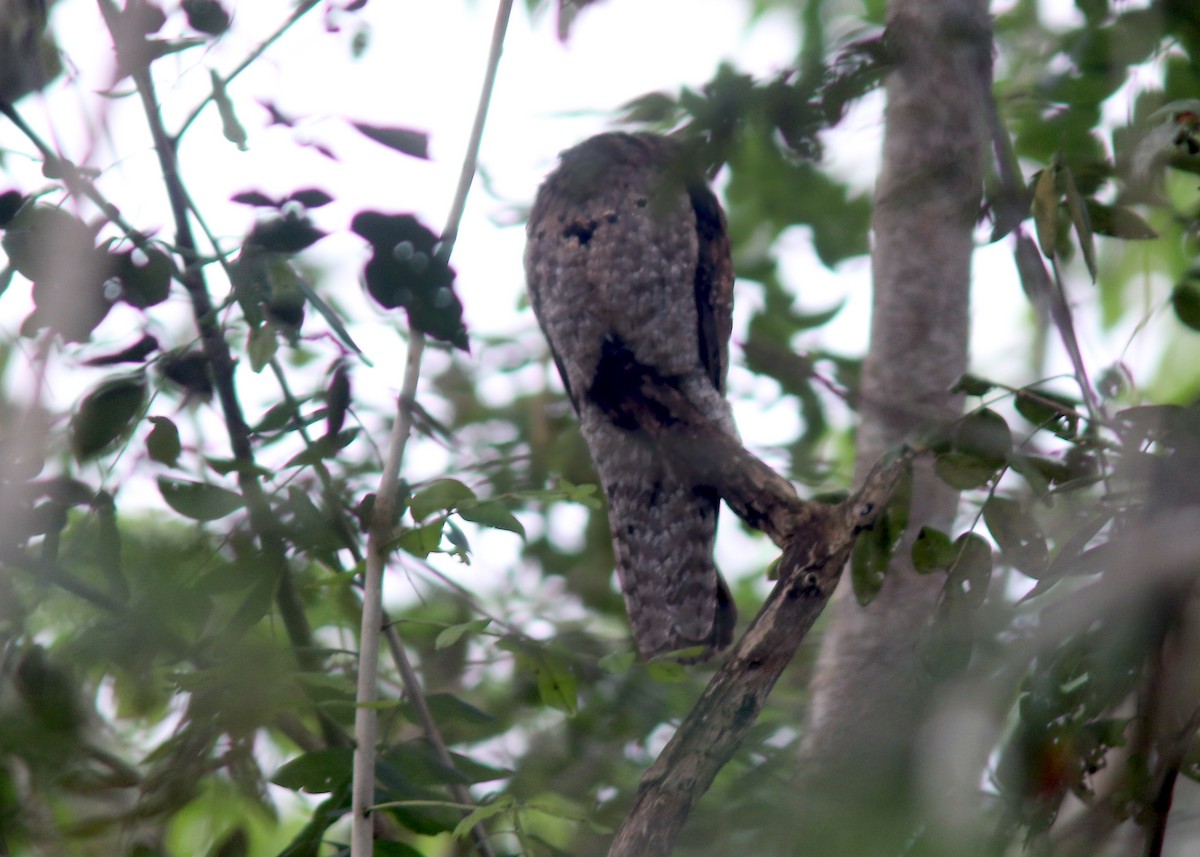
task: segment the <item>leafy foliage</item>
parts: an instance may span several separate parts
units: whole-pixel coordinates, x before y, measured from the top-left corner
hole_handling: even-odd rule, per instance
[[[356,380],[363,358],[335,285],[310,271],[304,251],[329,237],[362,241],[366,293],[445,347],[424,380],[416,423],[440,473],[402,488],[390,551],[421,597],[398,600],[390,624],[429,693],[418,700],[399,690],[400,667],[387,666],[378,749],[378,854],[443,854],[481,822],[500,853],[600,854],[666,733],[695,700],[703,669],[633,661],[592,474],[566,405],[528,377],[545,378],[539,344],[470,340],[451,264],[436,232],[413,215],[361,210],[340,227],[321,217],[339,193],[302,183],[282,195],[232,186],[227,195],[258,218],[230,247],[186,237],[204,212],[184,212],[188,230],[127,222],[137,193],[31,139],[45,175],[0,193],[4,289],[31,297],[33,312],[0,351],[7,381],[0,433],[0,834],[13,853],[334,854],[346,839],[360,570],[381,464],[373,443],[390,418]],[[966,744],[931,744],[910,807],[862,807],[862,819],[908,829],[915,854],[1063,849],[1072,812],[1104,829],[1140,824],[1148,840],[1167,826],[1161,798],[1176,776],[1200,779],[1192,653],[1200,382],[1174,355],[1200,330],[1198,22],[1188,3],[1156,2],[1137,8],[1083,1],[1077,26],[1044,27],[1034,3],[1018,3],[996,19],[1000,132],[985,212],[995,241],[1008,241],[1034,312],[1064,343],[1069,373],[1047,378],[1041,353],[961,379],[967,415],[914,440],[943,480],[963,492],[962,515],[941,529],[917,518],[905,495],[856,549],[850,572],[858,599],[872,601],[897,553],[942,582],[940,605],[914,662],[928,675],[935,724],[984,724]],[[690,136],[714,170],[721,166],[739,276],[762,296],[745,327],[744,362],[803,423],[783,445],[791,476],[824,489],[849,469],[846,425],[857,398],[861,355],[840,353],[819,338],[841,307],[812,313],[798,303],[777,267],[780,236],[800,225],[827,267],[867,252],[870,203],[820,164],[833,126],[879,83],[890,62],[879,2],[848,17],[839,4],[799,3],[805,44],[794,68],[763,81],[724,66],[701,88],[647,95],[624,108],[627,121]],[[821,843],[821,819],[786,798],[806,691],[802,679],[783,686],[687,830],[683,853],[713,853],[714,842],[770,855]],[[162,59],[200,46],[241,25],[222,2],[185,0],[180,8],[102,1],[118,63],[113,99],[172,78]],[[1138,378],[1124,364],[1088,365],[1074,339],[1155,322],[1164,360]],[[254,153],[234,78],[211,75],[205,87],[226,138]],[[386,156],[428,157],[424,131],[348,121]],[[498,590],[464,591],[443,570],[471,562],[504,579]],[[8,119],[22,119],[11,100],[54,76],[0,82]],[[1162,86],[1126,86],[1130,69],[1151,62]],[[495,374],[520,378],[503,397],[479,390]],[[1101,120],[1115,97],[1131,107],[1116,128]],[[247,376],[272,389],[265,404],[246,398]],[[750,608],[761,587],[748,580],[734,594]],[[187,202],[181,178],[166,169],[168,190]],[[856,32],[856,41],[827,45],[825,32]],[[439,726],[449,755],[427,734],[427,715]],[[14,381],[21,374],[48,379],[37,392]],[[938,763],[938,754],[964,761],[957,775]],[[470,785],[475,796],[464,806],[452,789]],[[295,120],[267,104],[274,124]],[[187,120],[184,140],[205,133]]]

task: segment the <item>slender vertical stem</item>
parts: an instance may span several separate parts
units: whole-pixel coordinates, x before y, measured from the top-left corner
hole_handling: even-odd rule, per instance
[[[399,474],[411,424],[425,336],[409,323],[409,350],[404,379],[371,523],[365,571],[355,727],[355,748],[352,793],[351,857],[371,857],[373,827],[369,813],[374,800],[375,760],[377,714],[372,704],[378,697],[379,638],[382,631],[382,578],[386,563],[387,545],[392,535]],[[469,191],[476,171],[482,137],[513,1],[499,0],[486,71],[463,164],[438,251],[439,257],[447,261],[453,251]],[[423,692],[406,658],[399,636],[393,632],[389,639],[407,691],[420,711],[426,709]],[[472,831],[479,851],[486,856],[492,853],[484,831],[478,826]],[[442,754],[449,755],[435,728],[429,728],[432,718],[426,720],[427,737]]]

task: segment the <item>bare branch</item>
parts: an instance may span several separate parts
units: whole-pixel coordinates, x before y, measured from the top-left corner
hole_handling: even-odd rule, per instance
[[[684,394],[649,368],[630,361],[620,388],[627,392],[623,404],[671,463],[692,482],[713,487],[745,522],[766,532],[783,550],[778,582],[748,630],[735,645],[701,697],[654,764],[644,774],[631,809],[613,841],[609,857],[668,854],[691,809],[735,751],[755,721],[773,687],[832,594],[857,535],[871,526],[886,506],[908,460],[908,453],[873,467],[859,492],[837,506],[800,501],[793,486],[700,413]]]

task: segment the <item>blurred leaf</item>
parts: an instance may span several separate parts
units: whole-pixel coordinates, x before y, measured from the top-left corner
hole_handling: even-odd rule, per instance
[[[145,376],[139,373],[135,375],[109,378],[85,395],[70,423],[70,437],[72,450],[77,458],[82,461],[99,455],[127,433],[140,415],[146,399],[147,391]]]
[[[415,521],[422,521],[434,512],[450,511],[477,498],[474,492],[460,481],[453,479],[442,479],[431,483],[414,495],[410,504],[410,511]]]
[[[395,540],[395,547],[419,558],[424,558],[440,549],[442,535],[446,522],[445,517],[437,517],[430,522],[421,526],[407,529]]]
[[[1086,206],[1087,215],[1094,231],[1098,234],[1128,240],[1151,240],[1159,237],[1158,233],[1138,214],[1129,207],[1117,205],[1108,205],[1088,200]]]
[[[992,570],[992,549],[985,539],[973,533],[967,532],[956,538],[953,548],[956,555],[949,569],[949,573],[943,591],[944,601],[953,607],[960,604],[968,608],[978,608],[985,599]]]
[[[247,237],[247,243],[270,252],[290,254],[299,252],[325,237],[326,233],[316,228],[306,216],[283,216],[260,221],[254,227]]]
[[[893,543],[893,539],[881,521],[874,527],[860,534],[856,540],[852,549],[850,564],[852,588],[859,605],[870,604],[881,590],[890,564]]]
[[[223,34],[230,27],[230,16],[218,0],[183,0],[182,4],[189,26],[198,31],[206,33],[214,36]]]
[[[278,342],[275,330],[269,325],[263,324],[250,330],[247,343],[247,354],[250,360],[251,370],[255,373],[261,373],[264,368],[269,365],[277,352]]]
[[[374,141],[394,150],[419,159],[428,159],[428,137],[426,133],[406,128],[382,126],[356,122],[352,124],[358,131]]]
[[[412,324],[420,331],[465,351],[469,350],[467,335],[462,318],[462,306],[453,289],[454,271],[437,253],[438,237],[410,214],[388,215],[364,210],[355,215],[350,228],[371,244],[373,253],[364,270],[368,292],[384,308],[405,307]]]
[[[990,409],[985,408],[964,416],[958,423],[955,429],[953,444],[955,451],[979,460],[997,468],[1004,464],[1013,448],[1011,431],[1003,417]]]
[[[944,532],[928,526],[922,526],[912,544],[911,557],[914,568],[917,572],[923,574],[949,567],[956,555],[955,549],[948,535]]]
[[[952,392],[961,392],[969,396],[974,396],[978,397],[986,395],[996,388],[996,384],[990,380],[970,374],[963,374],[952,388]]]
[[[1200,278],[1178,283],[1174,288],[1171,295],[1171,305],[1177,317],[1184,325],[1193,330],[1200,331]]]
[[[177,426],[168,418],[160,416],[153,416],[148,418],[153,427],[145,441],[148,453],[152,460],[171,467],[175,466],[182,451],[180,436]]]
[[[986,460],[974,455],[957,452],[947,452],[937,456],[935,460],[935,473],[945,483],[959,490],[969,490],[982,487],[988,484],[995,475],[999,465],[992,460]]]
[[[324,191],[316,188],[309,188],[292,192],[286,199],[297,202],[307,208],[316,208],[324,206],[334,201],[333,197]]]
[[[1055,174],[1058,168],[1057,161],[1039,172],[1035,185],[1033,199],[1033,213],[1039,245],[1044,255],[1053,259],[1056,253],[1058,204],[1060,195],[1057,189]]]
[[[320,749],[303,753],[282,765],[271,777],[271,782],[284,788],[314,794],[330,793],[341,784],[350,780],[352,768],[353,751],[347,747]]]
[[[232,201],[242,204],[257,207],[269,207],[278,208],[282,203],[259,191],[246,191],[235,194],[231,197]]]
[[[439,632],[435,641],[435,648],[444,649],[454,645],[466,634],[474,634],[484,630],[491,624],[491,619],[485,618],[457,624],[448,627]]]
[[[1033,517],[1015,500],[994,495],[985,502],[983,509],[984,521],[999,546],[1003,556],[1017,568],[1029,576],[1036,578],[1042,574],[1048,560],[1048,552],[1045,537]]]
[[[1093,282],[1097,279],[1097,272],[1093,231],[1085,201],[1077,187],[1071,170],[1064,166],[1060,172],[1064,182],[1068,211],[1077,235],[1086,266]]]
[[[150,334],[146,334],[134,344],[117,352],[96,357],[84,361],[84,365],[97,367],[127,363],[144,363],[147,357],[159,348],[159,344],[156,338]]]
[[[240,494],[212,484],[159,477],[157,481],[160,492],[169,506],[177,512],[185,517],[201,521],[212,521],[226,516],[236,511],[244,506],[244,501]]]
[[[1069,440],[1077,436],[1079,416],[1075,409],[1078,403],[1067,397],[1040,389],[1036,390],[1022,389],[1017,392],[1014,404],[1017,411],[1030,422],[1040,427],[1049,429],[1059,437]]]
[[[515,533],[525,539],[525,528],[517,518],[498,501],[486,501],[476,504],[467,504],[458,509],[458,513],[461,518],[483,526]]]
[[[210,69],[210,77],[212,88],[212,98],[217,107],[222,123],[222,132],[226,139],[238,146],[239,150],[243,151],[247,149],[247,135],[245,129],[240,122],[227,92],[225,82],[216,71]]]
[[[21,192],[14,190],[8,190],[0,194],[0,229],[6,228],[23,205],[25,201],[25,197]]]

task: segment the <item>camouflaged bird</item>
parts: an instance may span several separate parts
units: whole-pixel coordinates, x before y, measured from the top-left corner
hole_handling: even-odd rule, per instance
[[[525,265],[532,305],[578,417],[607,498],[616,569],[638,650],[645,657],[702,646],[701,659],[730,644],[736,616],[733,600],[712,558],[719,502],[716,492],[673,471],[621,402],[631,366],[646,367],[645,376],[673,386],[714,423],[735,437],[737,432],[724,394],[732,320],[733,271],[722,209],[698,171],[689,169],[681,144],[658,135],[612,133],[596,136],[562,154],[560,165],[541,186],[529,218]]]

